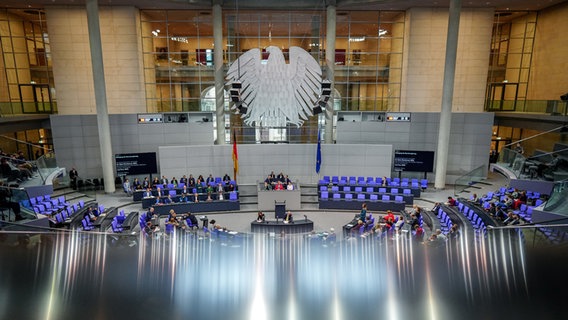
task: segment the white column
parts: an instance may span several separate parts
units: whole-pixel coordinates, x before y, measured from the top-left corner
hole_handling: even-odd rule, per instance
[[[453,95],[458,39],[461,4],[461,0],[451,0],[450,4],[448,29],[446,46],[445,63],[443,86],[441,111],[439,128],[438,143],[436,158],[435,185],[435,189],[444,189],[445,185],[447,166],[450,134],[451,124]]]
[[[331,83],[331,95],[325,111],[325,135],[324,140],[326,144],[333,144],[333,118],[334,110],[333,112],[334,98],[334,78],[335,56],[336,20],[336,10],[335,1],[329,1],[327,8],[326,31],[326,52],[327,74],[327,78]]]
[[[223,54],[222,14],[222,10],[219,1],[213,1],[213,23],[214,45],[214,66],[215,70],[214,77],[215,85],[216,117],[217,145],[225,145],[225,124],[224,101],[224,85]]]
[[[99,19],[98,0],[87,0],[86,4],[87,18],[91,59],[97,115],[97,122],[103,174],[105,193],[114,193],[115,190],[112,146],[111,141],[105,82],[103,59]]]

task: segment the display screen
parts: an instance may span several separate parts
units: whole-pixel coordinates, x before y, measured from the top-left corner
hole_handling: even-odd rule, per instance
[[[423,151],[401,150],[395,150],[394,155],[394,171],[398,172],[402,171],[421,172],[433,172],[434,158],[434,151]]]
[[[157,167],[156,152],[149,152],[147,153],[141,153],[119,154],[115,154],[116,167],[117,175],[120,176],[128,175],[149,174],[157,173]]]

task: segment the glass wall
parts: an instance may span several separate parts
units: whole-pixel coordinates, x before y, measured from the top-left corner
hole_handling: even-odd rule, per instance
[[[49,41],[45,14],[42,10],[32,9],[27,10],[21,9],[2,9],[0,15],[0,115],[6,115],[28,113],[52,113],[56,111],[55,98]]]
[[[531,111],[526,109],[535,104],[526,102],[530,69],[537,21],[537,12],[497,12],[494,17],[493,33],[491,44],[490,63],[488,75],[488,84],[486,108],[489,111]]]
[[[142,10],[141,15],[141,28],[144,60],[147,112],[194,111],[210,111],[214,104],[211,93],[214,86],[213,39],[212,15],[210,11],[164,11]],[[369,12],[338,12],[335,60],[335,99],[334,110],[354,110],[375,111],[399,109],[404,25],[404,11],[388,12],[373,11]],[[223,10],[223,56],[225,69],[244,52],[250,49],[259,48],[264,51],[269,46],[277,46],[283,51],[286,61],[289,48],[293,46],[300,47],[309,52],[321,64],[325,79],[326,64],[325,57],[326,12],[270,11],[237,11]],[[278,127],[246,128],[239,114],[226,117],[227,131],[226,140],[230,142],[230,126],[244,129],[237,135],[243,138],[243,142],[316,142],[318,122],[324,123],[323,115],[310,117],[301,128]],[[229,112],[228,97],[226,93],[226,112]]]

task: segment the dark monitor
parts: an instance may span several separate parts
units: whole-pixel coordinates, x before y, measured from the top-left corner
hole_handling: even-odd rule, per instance
[[[281,202],[275,201],[275,218],[278,219],[285,219],[286,212],[286,208],[285,201]]]
[[[131,175],[135,175],[152,174],[157,173],[157,160],[155,152],[148,152],[146,153],[139,153],[119,154],[115,154],[115,158],[116,170],[118,176]]]
[[[405,150],[395,150],[394,155],[394,171],[399,172],[403,171],[416,172],[433,172],[434,162],[434,151],[427,151]]]

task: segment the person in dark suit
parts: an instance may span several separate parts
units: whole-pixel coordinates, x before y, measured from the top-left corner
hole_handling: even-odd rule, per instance
[[[70,180],[71,184],[71,186],[75,191],[77,188],[77,182],[78,176],[78,172],[74,167],[70,170],[69,175]]]
[[[210,182],[215,182],[215,180],[213,176],[212,175],[211,173],[206,180],[206,184],[209,185]]]
[[[143,194],[143,198],[149,198],[153,197],[153,196],[152,192],[150,188],[147,188],[145,192]]]
[[[143,189],[147,189],[150,188],[150,182],[148,178],[149,177],[145,177],[142,183],[142,187]]]
[[[188,179],[188,183],[187,184],[190,189],[195,188],[195,183],[196,185],[195,179],[192,175],[191,173]]]
[[[160,182],[162,185],[167,185],[169,182],[167,178],[164,176],[166,175],[162,176],[162,178]]]

